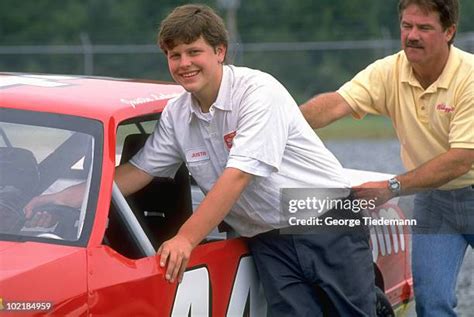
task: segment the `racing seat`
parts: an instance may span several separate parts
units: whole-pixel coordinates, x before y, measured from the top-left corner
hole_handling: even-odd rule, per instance
[[[25,193],[33,194],[39,182],[39,174],[38,165],[33,153],[29,150],[21,148],[9,147],[0,147],[0,186],[5,186],[10,185],[15,187]]]
[[[130,206],[148,237],[155,248],[157,250],[161,243],[169,239],[175,235],[181,226],[192,214],[192,208],[189,172],[183,163],[177,172],[174,178],[154,178],[151,183],[139,191],[127,197],[126,198]],[[143,147],[149,134],[130,134],[124,139],[123,149],[120,164],[124,164]]]
[[[36,193],[39,182],[39,172],[37,162],[32,152],[26,149],[11,147],[0,147],[0,232],[15,232],[20,229],[23,225],[24,220],[23,207]]]

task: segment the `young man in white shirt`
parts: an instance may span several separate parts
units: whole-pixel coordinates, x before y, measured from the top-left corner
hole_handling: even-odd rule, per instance
[[[186,92],[170,102],[162,113],[158,126],[141,151],[128,163],[117,168],[115,181],[125,196],[138,191],[156,176],[173,177],[180,165],[184,162],[197,183],[207,195],[194,213],[182,226],[175,237],[163,243],[158,251],[161,266],[166,268],[165,278],[171,282],[181,280],[192,251],[223,219],[240,235],[250,237],[249,244],[268,303],[270,316],[321,316],[324,310],[340,316],[375,316],[375,291],[373,266],[367,228],[360,228],[351,233],[307,234],[279,234],[276,230],[290,226],[280,208],[280,188],[316,187],[348,189],[349,183],[342,174],[342,168],[338,161],[324,146],[305,120],[292,97],[278,81],[268,74],[247,68],[224,65],[228,45],[227,34],[222,19],[205,5],[185,5],[175,9],[161,24],[159,43],[167,58],[170,72],[174,80],[185,88]],[[320,291],[327,295],[331,307],[323,307],[324,301]]]

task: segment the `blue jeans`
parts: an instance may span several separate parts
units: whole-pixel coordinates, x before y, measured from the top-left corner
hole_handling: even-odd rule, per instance
[[[441,317],[456,316],[454,309],[457,305],[456,292],[456,284],[461,265],[468,245],[474,247],[474,188],[470,186],[460,189],[447,191],[439,190],[434,190],[417,194],[415,198],[414,209],[414,216],[418,223],[413,229],[412,242],[412,266],[417,316]]]

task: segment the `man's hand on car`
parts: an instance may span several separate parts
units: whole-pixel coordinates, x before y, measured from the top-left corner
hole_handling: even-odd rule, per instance
[[[160,247],[156,255],[161,255],[160,262],[160,267],[166,267],[165,279],[170,282],[173,283],[177,278],[179,283],[182,281],[183,275],[190,257],[193,246],[190,241],[183,236],[178,234],[171,239],[164,242]]]

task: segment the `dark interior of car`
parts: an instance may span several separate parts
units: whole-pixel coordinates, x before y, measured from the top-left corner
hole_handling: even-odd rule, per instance
[[[189,218],[192,213],[192,206],[190,186],[190,176],[184,163],[177,172],[174,178],[156,178],[149,184],[141,190],[125,198],[140,224],[156,251],[161,244],[175,235],[182,224]],[[112,204],[109,215],[109,222],[105,242],[118,252],[127,257],[132,258],[140,258],[145,256],[136,243],[128,234],[124,234],[127,230],[126,226],[121,216],[117,211],[117,207]],[[126,163],[144,144],[149,134],[141,133],[127,135],[126,139],[125,137],[120,164]]]

